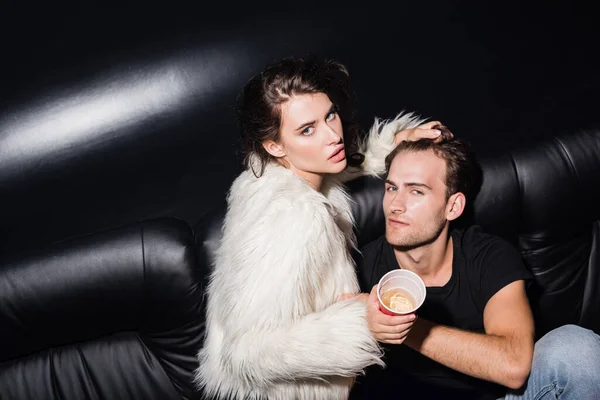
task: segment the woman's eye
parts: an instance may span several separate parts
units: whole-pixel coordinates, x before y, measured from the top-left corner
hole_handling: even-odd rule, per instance
[[[313,134],[314,130],[314,128],[312,127],[308,127],[302,131],[301,134],[305,136],[309,136]]]
[[[335,118],[336,114],[336,112],[335,111],[331,111],[327,116],[326,120],[329,121],[333,120]]]

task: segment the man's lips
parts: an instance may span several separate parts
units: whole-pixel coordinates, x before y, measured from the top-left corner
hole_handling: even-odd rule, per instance
[[[388,218],[388,223],[393,226],[398,227],[408,226],[409,224],[406,222],[401,220],[390,218]]]

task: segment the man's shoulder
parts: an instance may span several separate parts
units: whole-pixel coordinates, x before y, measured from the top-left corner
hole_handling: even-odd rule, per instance
[[[362,246],[359,250],[356,261],[360,286],[362,291],[369,292],[373,285],[377,283],[381,276],[385,273],[387,266],[384,255],[385,250],[385,246],[389,246],[384,234],[376,239]]]
[[[487,232],[479,225],[472,225],[459,229],[455,229],[452,233],[453,240],[458,240],[460,248],[476,252],[478,250],[487,249],[491,247],[496,248],[502,248],[508,250],[518,251],[515,246],[505,239],[500,236]]]
[[[453,238],[458,240],[454,247],[460,254],[461,259],[469,265],[476,265],[488,271],[496,271],[506,274],[507,278],[513,272],[523,278],[530,278],[530,275],[525,266],[520,252],[518,248],[507,240],[499,236],[485,232],[480,226],[476,225],[464,229],[453,231]]]
[[[368,257],[372,257],[380,254],[387,242],[385,234],[377,238],[360,247],[360,253],[362,254],[362,258]]]
[[[518,280],[530,281],[533,277],[524,263],[519,249],[507,240],[499,236],[485,232],[480,226],[471,226],[462,230],[453,231],[453,236],[460,241],[455,249],[459,252],[460,265],[466,266],[466,273],[476,285],[481,294],[480,300],[482,309],[492,296],[507,285]]]

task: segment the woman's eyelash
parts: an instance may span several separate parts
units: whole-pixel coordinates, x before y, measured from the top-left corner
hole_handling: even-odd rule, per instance
[[[305,136],[309,136],[312,135],[312,131],[310,131],[314,128],[312,127],[308,127],[304,129],[301,133],[301,134]]]

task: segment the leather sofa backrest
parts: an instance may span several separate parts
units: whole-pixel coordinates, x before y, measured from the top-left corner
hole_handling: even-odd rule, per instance
[[[196,353],[200,347],[203,331],[203,272],[198,264],[191,230],[183,221],[165,218],[128,225],[66,241],[19,257],[0,260],[0,398],[15,399],[140,399],[193,399],[193,370],[197,367]]]
[[[505,238],[519,249],[526,264],[535,276],[535,283],[530,289],[530,297],[536,318],[538,336],[555,327],[568,323],[575,323],[600,332],[600,130],[590,130],[544,140],[534,146],[527,146],[502,154],[478,157],[481,168],[481,185],[473,202],[457,225],[472,223],[479,224],[487,231]],[[381,202],[383,195],[383,181],[371,178],[362,178],[348,184],[356,203],[354,209],[357,222],[357,233],[360,244],[364,244],[384,233],[384,224]]]
[[[472,141],[478,151],[514,148],[514,144],[586,126],[598,127],[598,114],[594,108],[596,75],[589,45],[597,42],[586,25],[571,25],[560,34],[561,42],[548,35],[548,52],[541,39],[553,24],[542,27],[523,17],[512,28],[524,35],[498,35],[514,12],[510,7],[475,7],[440,1],[435,7],[422,2],[400,2],[387,5],[385,14],[377,7],[339,7],[320,3],[318,11],[303,4],[287,4],[294,12],[248,3],[244,8],[221,5],[221,11],[193,12],[174,6],[155,7],[119,6],[118,11],[104,4],[90,12],[85,6],[53,3],[44,9],[30,7],[25,3],[4,13],[5,43],[0,71],[2,82],[0,123],[0,254],[19,252],[64,239],[149,218],[175,216],[193,225],[218,208],[239,168],[237,129],[234,108],[235,98],[246,81],[272,59],[295,54],[313,53],[338,59],[348,65],[359,102],[358,122],[367,130],[375,117],[390,118],[404,108],[444,122],[456,133]],[[533,7],[538,21],[542,12],[552,14],[553,9]],[[573,57],[555,57],[563,45]],[[568,16],[561,12],[557,19],[567,24]],[[427,33],[419,15],[426,15]]]

